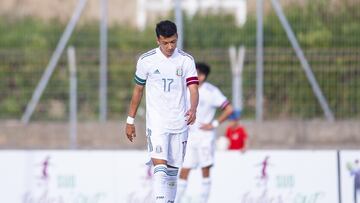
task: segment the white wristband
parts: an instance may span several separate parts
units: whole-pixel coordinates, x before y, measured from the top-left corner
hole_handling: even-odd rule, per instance
[[[214,128],[217,128],[219,125],[220,124],[218,120],[213,120],[211,124]]]
[[[126,122],[128,124],[133,125],[134,123],[134,118],[129,116],[128,115]]]

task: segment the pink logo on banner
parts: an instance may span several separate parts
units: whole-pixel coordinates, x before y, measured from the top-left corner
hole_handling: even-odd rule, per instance
[[[47,181],[49,178],[49,173],[48,171],[50,163],[50,156],[47,156],[42,163],[41,178],[42,180]]]
[[[262,186],[266,187],[269,179],[268,169],[270,164],[269,159],[271,158],[268,156],[267,155],[264,159],[259,165],[261,169],[260,174],[258,178],[259,179],[258,186]]]

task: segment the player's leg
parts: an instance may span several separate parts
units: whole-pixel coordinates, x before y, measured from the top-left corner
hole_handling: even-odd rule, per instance
[[[202,168],[202,175],[203,177],[201,185],[202,185],[201,194],[201,203],[206,203],[208,200],[210,193],[211,187],[211,183],[210,172],[211,166],[207,166]]]
[[[185,131],[187,132],[170,134],[169,147],[168,167],[171,171],[172,175],[168,175],[168,179],[167,198],[167,202],[171,202],[171,203],[175,202],[175,201],[177,190],[178,176],[177,178],[178,170],[182,165],[184,158],[186,150],[187,139],[188,135],[187,131]]]
[[[179,168],[168,165],[168,173],[166,185],[167,186],[166,191],[166,202],[169,203],[174,203],[175,201],[176,194],[177,190],[178,174]]]
[[[181,168],[178,183],[177,190],[176,199],[175,203],[181,203],[181,201],[186,190],[188,181],[187,182],[190,171],[192,169],[188,168],[183,168],[185,167]],[[187,156],[186,154],[185,158]],[[186,158],[185,159],[186,161]]]
[[[204,136],[201,145],[199,153],[199,159],[200,165],[202,169],[202,174],[203,178],[202,180],[201,199],[201,203],[205,203],[208,201],[210,193],[211,187],[211,183],[210,170],[214,163],[215,143],[215,136],[216,135],[211,132],[204,132]]]
[[[151,132],[151,130],[147,131],[148,150],[150,153],[151,159],[154,166],[153,171],[153,190],[155,201],[157,203],[166,203],[167,186],[168,170],[167,163],[168,157],[167,159],[168,153],[168,134],[162,133],[158,133],[156,134]]]
[[[165,203],[166,201],[166,196],[167,186],[166,188],[167,179],[168,175],[167,174],[168,169],[167,164],[165,160],[151,158],[154,165],[153,174],[153,190],[155,197],[155,202],[158,203]]]
[[[188,184],[188,177],[190,172],[192,168],[196,168],[198,164],[198,155],[197,140],[194,140],[193,132],[191,130],[189,133],[189,137],[186,148],[186,153],[184,159],[184,160],[180,173],[178,181],[178,185],[176,197],[176,203],[181,203],[181,201],[186,191]]]

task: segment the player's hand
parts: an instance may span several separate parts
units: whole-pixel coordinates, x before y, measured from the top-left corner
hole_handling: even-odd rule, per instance
[[[209,131],[214,129],[215,128],[214,125],[213,127],[211,123],[207,124],[201,124],[200,129]]]
[[[133,139],[136,137],[135,126],[134,124],[126,124],[126,128],[125,132],[126,130],[126,135],[129,140],[129,141],[133,142]]]
[[[196,118],[196,111],[191,109],[189,109],[186,113],[185,115],[187,123],[187,125],[191,125],[195,122]]]

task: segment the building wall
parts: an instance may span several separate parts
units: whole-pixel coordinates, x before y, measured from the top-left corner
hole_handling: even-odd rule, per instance
[[[303,121],[276,120],[278,121],[267,121],[262,123],[258,123],[253,121],[240,121],[244,125],[249,135],[250,150],[253,149],[358,149],[360,145],[360,128],[359,121],[355,120],[351,121],[338,121],[333,123],[319,120]],[[32,122],[26,126],[17,121],[0,121],[0,149],[65,149],[69,148],[69,127],[68,123],[50,122]],[[117,121],[113,121],[102,124],[97,122],[83,122],[78,124],[78,147],[81,149],[146,149],[145,125],[142,120],[138,119],[136,125],[137,136],[133,144],[126,139],[124,129],[124,123]],[[223,135],[225,131],[226,124],[219,126],[218,132],[218,136]]]
[[[26,16],[35,16],[44,19],[59,18],[57,19],[66,20],[70,17],[72,12],[74,9],[77,2],[76,0],[0,0],[0,15],[8,14],[19,17]],[[134,16],[136,12],[138,0],[108,0],[109,5],[109,18],[111,22],[124,23],[135,23]],[[99,0],[88,0],[88,6],[83,17],[83,19],[89,20],[98,19],[99,15],[98,9],[99,5]],[[284,6],[288,6],[296,4],[304,4],[310,0],[279,0]],[[252,13],[256,11],[256,0],[247,0],[248,11]],[[342,4],[343,0],[329,0],[328,2],[335,8]],[[270,1],[264,1],[266,10],[271,9]],[[349,4],[356,3],[357,0],[344,0]],[[155,0],[146,0],[150,2]]]
[[[4,15],[12,17],[25,17],[30,16],[46,20],[54,19],[58,19],[63,22],[67,22],[70,18],[75,8],[78,1],[74,0],[0,0],[0,15]],[[135,24],[135,20],[134,15],[136,8],[136,0],[129,1],[125,0],[108,0],[109,8],[109,23]],[[100,5],[99,0],[88,0],[88,3],[81,18],[82,21],[89,21],[98,20],[100,15],[99,8]]]

